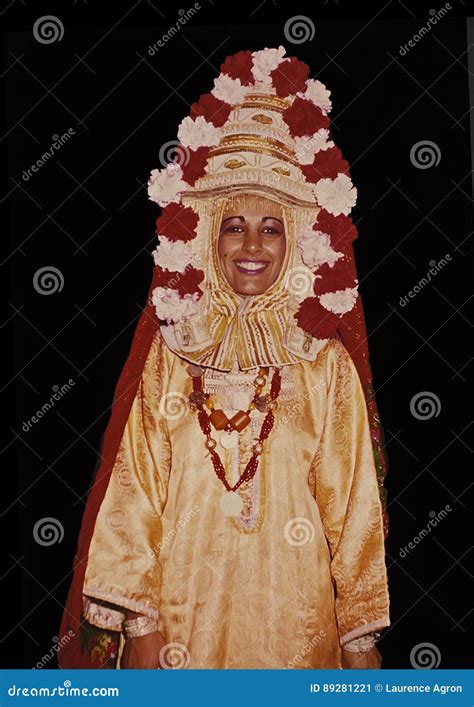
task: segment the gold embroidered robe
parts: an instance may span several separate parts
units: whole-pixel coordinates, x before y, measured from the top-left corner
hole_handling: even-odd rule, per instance
[[[124,614],[99,606],[96,599],[156,618],[179,668],[341,668],[341,646],[353,639],[390,624],[381,511],[365,401],[356,367],[339,339],[330,339],[313,362],[305,361],[282,367],[282,386],[273,429],[264,446],[255,478],[239,487],[244,503],[240,516],[224,516],[219,504],[225,488],[215,474],[196,415],[186,404],[193,383],[186,369],[188,362],[169,350],[158,333],[150,350],[103,503],[98,514],[91,543],[83,591],[86,618],[100,627],[118,630]],[[252,400],[255,371],[236,371],[229,373],[206,369],[204,388],[229,416]],[[240,477],[251,455],[251,443],[258,435],[265,414],[254,409],[251,424],[241,433],[239,445],[233,449],[217,448],[231,485]],[[271,369],[264,392],[269,392]]]

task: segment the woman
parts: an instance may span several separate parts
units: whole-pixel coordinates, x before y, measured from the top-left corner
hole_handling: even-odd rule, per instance
[[[380,656],[374,643],[380,630],[390,624],[380,487],[384,471],[381,434],[371,386],[364,325],[352,248],[357,232],[348,215],[357,197],[345,161],[329,135],[330,94],[320,82],[308,78],[308,67],[279,48],[228,56],[210,94],[202,96],[179,126],[177,160],[151,175],[148,194],[164,209],[157,221],[158,246],[154,252],[155,271],[149,299],[115,395],[112,417],[105,436],[103,460],[89,498],[81,532],[74,576],[61,630],[73,629],[78,637],[62,648],[61,667],[184,668],[380,668]]]

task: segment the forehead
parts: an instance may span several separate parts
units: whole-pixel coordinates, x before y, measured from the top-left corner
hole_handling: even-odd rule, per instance
[[[282,219],[283,215],[283,209],[281,205],[274,201],[261,196],[248,194],[245,194],[229,198],[224,206],[222,218],[227,219],[236,216],[267,216]]]

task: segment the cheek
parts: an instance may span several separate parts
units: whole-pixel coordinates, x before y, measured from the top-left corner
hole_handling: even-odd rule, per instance
[[[275,262],[281,265],[284,260],[286,252],[286,240],[283,236],[282,239],[272,244],[271,251],[273,258]]]

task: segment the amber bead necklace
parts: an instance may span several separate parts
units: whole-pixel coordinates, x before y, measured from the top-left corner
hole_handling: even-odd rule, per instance
[[[226,415],[223,410],[216,408],[210,394],[205,393],[203,389],[204,368],[191,363],[187,369],[192,378],[193,384],[193,389],[188,398],[191,409],[197,410],[199,424],[206,438],[205,445],[210,454],[215,472],[218,477],[226,488],[226,493],[221,500],[221,509],[225,515],[237,515],[241,511],[243,504],[241,497],[236,492],[241,484],[252,479],[257,470],[260,456],[263,450],[263,443],[269,435],[274,423],[274,411],[277,406],[277,400],[281,387],[281,378],[280,369],[275,369],[271,382],[270,393],[262,396],[262,391],[267,381],[267,371],[261,366],[253,382],[255,389],[254,397],[246,410],[239,410],[230,420]],[[238,435],[251,422],[250,413],[254,408],[267,413],[263,421],[258,439],[252,445],[252,455],[238,481],[231,487],[227,480],[225,470],[219,455],[216,450],[217,442],[211,433],[211,426],[222,433],[220,442],[224,448],[233,448],[238,442]]]

